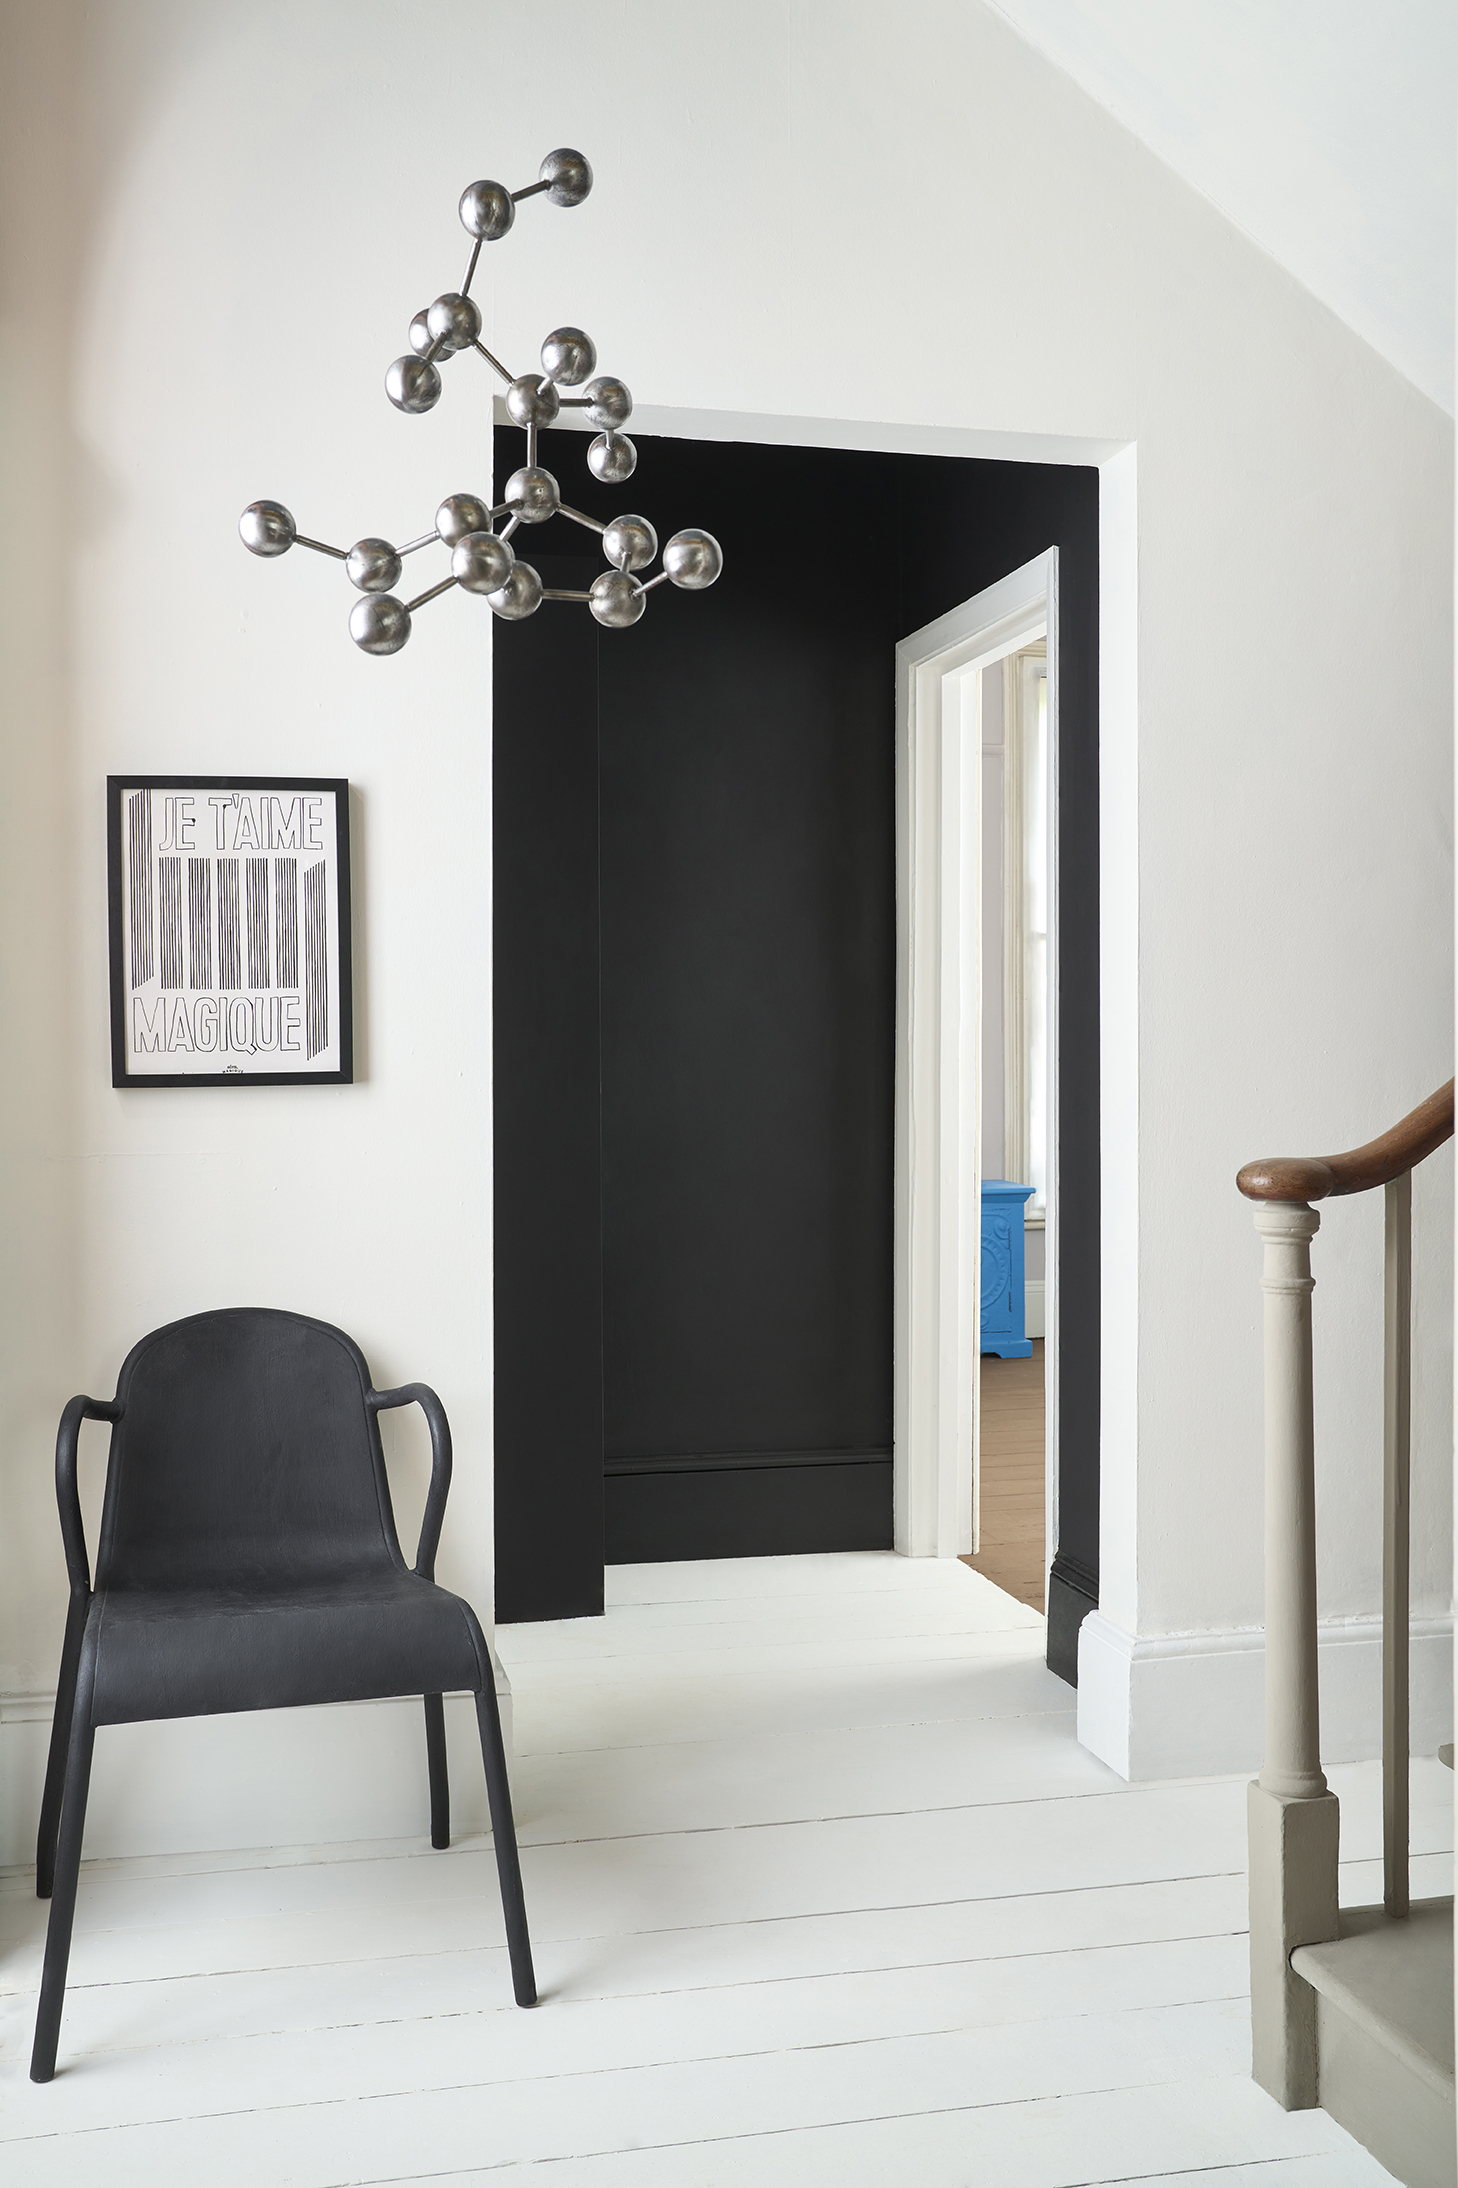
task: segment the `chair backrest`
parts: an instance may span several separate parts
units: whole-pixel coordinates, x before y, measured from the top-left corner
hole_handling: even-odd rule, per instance
[[[395,1534],[377,1424],[365,1401],[372,1383],[364,1356],[344,1332],[300,1315],[265,1309],[231,1309],[198,1315],[157,1330],[136,1344],[122,1366],[116,1395],[125,1410],[113,1433],[97,1565],[98,1586],[235,1583],[241,1587],[404,1564]]]

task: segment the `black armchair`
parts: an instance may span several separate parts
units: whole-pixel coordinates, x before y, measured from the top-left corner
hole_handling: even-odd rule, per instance
[[[475,1694],[515,1996],[530,2006],[536,1993],[491,1657],[475,1612],[432,1578],[453,1462],[449,1427],[438,1397],[423,1384],[376,1392],[364,1356],[344,1332],[298,1314],[240,1308],[198,1315],[147,1335],[124,1360],[113,1402],[74,1397],[63,1412],[57,1443],[57,1493],[70,1582],[69,1609],[38,1837],[37,1894],[52,1901],[31,2068],[33,2081],[54,2075],[95,1732],[99,1725],[421,1693],[423,1697],[433,1846],[450,1844],[443,1694]],[[396,1535],[377,1417],[383,1410],[418,1402],[430,1426],[434,1464],[415,1564],[407,1567]],[[79,1429],[85,1418],[113,1423],[93,1589],[76,1486]]]

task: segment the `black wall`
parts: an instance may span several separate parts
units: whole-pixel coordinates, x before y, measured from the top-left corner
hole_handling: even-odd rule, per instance
[[[629,488],[597,489],[568,436],[550,437],[569,500],[601,517],[640,507],[666,536],[684,523],[706,523],[725,545],[726,574],[707,595],[658,590],[632,632],[600,632],[584,609],[548,602],[528,624],[498,629],[495,648],[497,1501],[498,1614],[504,1619],[592,1613],[601,1607],[602,1560],[890,1545],[891,1279],[894,954],[894,643],[1054,543],[1061,548],[1061,1516],[1050,1616],[1050,1660],[1066,1672],[1080,1615],[1097,1597],[1097,475],[1081,470],[644,439]],[[582,584],[601,564],[585,535],[559,519],[515,542],[551,584]],[[523,459],[521,435],[498,431],[497,479]]]
[[[498,631],[493,673],[494,943],[496,1608],[502,1620],[591,1614],[602,1609],[603,1521],[596,625],[548,603],[533,620]]]

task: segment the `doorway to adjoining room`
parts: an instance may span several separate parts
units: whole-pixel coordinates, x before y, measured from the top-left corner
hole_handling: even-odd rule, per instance
[[[1063,556],[1061,737],[1070,742],[1079,996],[1092,1003],[1073,1048],[1097,1085],[1097,473],[1080,467],[639,437],[668,524],[710,522],[725,550],[725,574],[688,620],[668,592],[630,633],[546,613],[513,633],[494,658],[496,1469],[498,1616],[505,1622],[600,1613],[605,1563],[900,1547],[894,1502],[898,640],[1039,555]],[[1062,1150],[1084,1181],[1061,1245],[1088,1315],[1073,1365],[1078,1421],[1097,1423],[1097,1112]],[[811,511],[823,551],[770,570],[757,553],[759,513],[778,504]],[[848,583],[843,552],[874,509],[889,559],[883,585]],[[532,552],[549,585],[572,587],[575,540],[545,524]],[[520,461],[519,435],[500,428],[497,471]],[[1096,1439],[1069,1457],[1097,1475]]]
[[[982,775],[982,910],[981,1117],[983,1200],[975,1549],[964,1561],[1033,1609],[1046,1608],[1047,1470],[1045,1381],[1048,1193],[1049,739],[1048,647],[1045,635],[1012,651],[980,672]]]

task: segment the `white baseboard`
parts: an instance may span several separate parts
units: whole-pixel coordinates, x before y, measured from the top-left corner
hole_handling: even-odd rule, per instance
[[[1044,1338],[1046,1334],[1045,1323],[1045,1279],[1026,1279],[1025,1284],[1025,1335],[1030,1339]]]
[[[429,1806],[422,1703],[417,1696],[391,1700],[104,1727],[97,1734],[84,1844],[90,1858],[201,1852],[429,1836]],[[0,1697],[0,1869],[32,1865],[54,1698],[38,1695]],[[484,1832],[489,1824],[474,1701],[458,1695],[445,1702],[453,1835]],[[509,1755],[511,1751],[511,1692],[498,1669],[498,1694]]]
[[[1079,1641],[1078,1732],[1079,1741],[1129,1781],[1259,1770],[1262,1759],[1264,1703],[1264,1644],[1261,1629],[1136,1638],[1094,1611],[1084,1620]],[[1323,1763],[1373,1760],[1381,1754],[1381,1623],[1377,1617],[1323,1623],[1319,1628],[1320,1734]],[[1449,1618],[1414,1619],[1411,1631],[1411,1752],[1432,1755],[1453,1736],[1453,1620]]]

